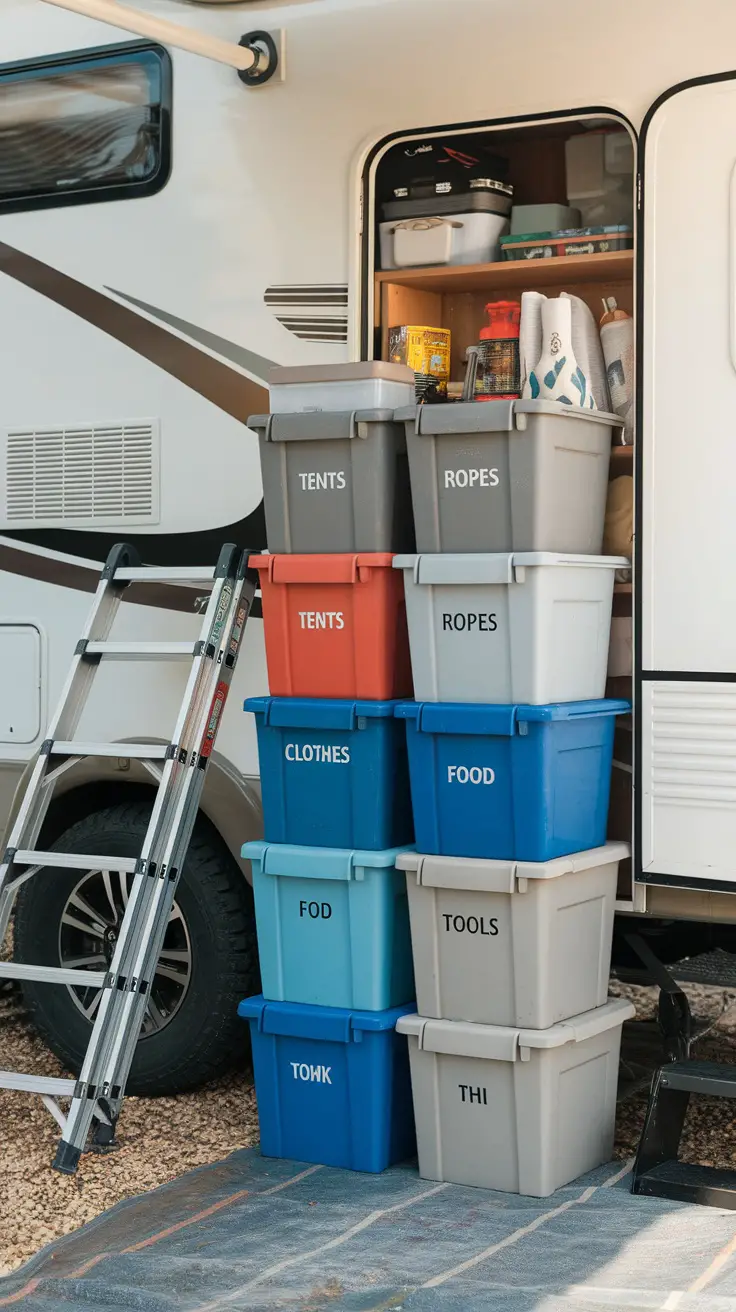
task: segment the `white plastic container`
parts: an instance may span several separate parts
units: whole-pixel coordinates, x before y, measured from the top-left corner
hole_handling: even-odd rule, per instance
[[[543,1198],[610,1158],[613,1146],[619,1055],[623,1023],[635,1014],[632,1003],[612,999],[603,1006],[544,1030],[478,1025],[406,1015],[398,1020],[397,1031],[408,1036],[420,1175],[425,1178]]]
[[[405,366],[383,361],[367,361],[331,365],[284,367],[273,370],[269,377],[270,409],[272,414],[288,414],[321,411],[351,411],[367,409],[393,409],[415,403],[415,379],[413,371]]]
[[[396,868],[406,871],[418,1012],[424,1017],[484,1024],[544,1029],[606,1003],[619,862],[628,858],[631,850],[626,843],[609,843],[602,847],[543,862],[518,862],[424,855],[412,851],[399,854]]]
[[[381,269],[386,270],[433,265],[462,265],[493,262],[500,259],[499,238],[509,232],[508,217],[493,213],[475,211],[455,214],[384,221],[379,226]]]
[[[630,565],[625,558],[531,552],[396,556],[392,566],[403,569],[415,699],[419,702],[450,702],[535,705],[602,698],[605,694],[615,572]]]

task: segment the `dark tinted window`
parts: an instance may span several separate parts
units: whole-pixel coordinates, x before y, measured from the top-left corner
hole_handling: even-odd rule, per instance
[[[26,67],[17,65],[0,72],[0,211],[4,208],[25,209],[39,206],[120,197],[125,193],[149,194],[165,183],[169,167],[169,95],[170,75],[168,57],[163,50],[114,48],[90,57],[73,57]]]

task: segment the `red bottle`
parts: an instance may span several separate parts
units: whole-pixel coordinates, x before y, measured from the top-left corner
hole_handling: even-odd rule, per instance
[[[481,330],[475,393],[475,400],[482,401],[519,398],[520,393],[520,369],[519,334],[521,303],[512,301],[498,301],[485,306],[489,324]]]

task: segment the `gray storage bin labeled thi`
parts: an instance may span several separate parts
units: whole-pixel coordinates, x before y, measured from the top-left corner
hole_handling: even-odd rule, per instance
[[[406,1015],[398,1020],[397,1031],[408,1036],[420,1175],[427,1179],[542,1197],[610,1159],[613,1147],[618,1069],[622,1026],[636,1011],[631,1003],[618,999],[545,1030],[478,1025]]]
[[[616,891],[619,862],[630,856],[627,843],[609,843],[602,847],[540,863],[487,860],[400,853],[396,867],[406,872],[418,1011],[423,1017],[542,1029],[605,1004],[607,998]]]
[[[411,549],[414,537],[404,426],[394,422],[392,409],[325,411],[252,416],[247,423],[259,436],[268,550],[272,553],[308,553],[384,552]]]
[[[446,552],[551,551],[597,555],[602,549],[611,444],[622,422],[614,414],[572,408],[548,401],[503,400],[436,406],[413,406],[397,410],[394,416],[405,424],[418,552]]]

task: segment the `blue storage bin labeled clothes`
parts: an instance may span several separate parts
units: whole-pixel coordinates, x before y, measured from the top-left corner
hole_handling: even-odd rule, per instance
[[[357,701],[256,697],[245,700],[244,709],[255,714],[258,738],[265,838],[270,842],[380,850],[414,841],[405,734],[394,716],[396,701]]]
[[[415,1135],[406,1040],[394,1032],[398,1018],[415,1010],[414,1004],[376,1013],[269,1002],[261,995],[242,1001],[237,1013],[250,1021],[262,1154],[271,1157],[280,1157],[367,1172],[378,1172],[415,1154]]]
[[[269,999],[322,1006],[378,1011],[406,1003],[415,995],[405,874],[395,869],[396,855],[407,848],[394,848],[376,852],[248,842],[241,854],[251,861],[263,996]]]
[[[606,835],[615,717],[631,710],[628,701],[594,700],[537,706],[407,702],[397,705],[396,716],[406,721],[417,849],[427,854],[538,862],[603,845]]]

